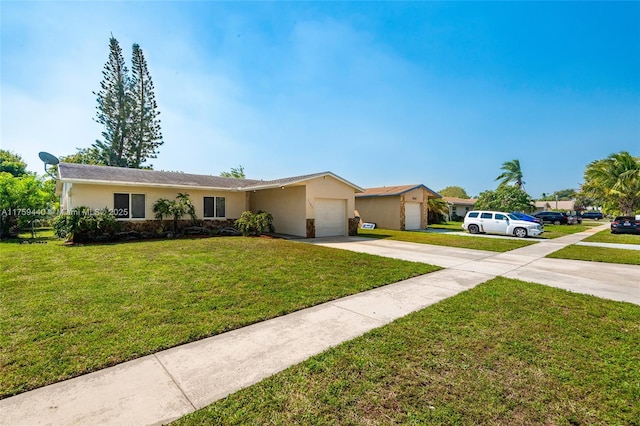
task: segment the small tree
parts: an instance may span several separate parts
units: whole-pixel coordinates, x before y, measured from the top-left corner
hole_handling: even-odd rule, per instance
[[[195,209],[187,193],[179,193],[174,201],[163,198],[157,200],[153,205],[153,211],[155,214],[156,219],[161,220],[166,216],[173,216],[173,232],[177,234],[178,224],[179,220],[186,215],[189,215],[194,221],[197,220]]]
[[[470,197],[466,192],[464,188],[457,186],[449,186],[437,192],[444,197],[454,197],[458,198],[469,199]]]
[[[249,211],[244,211],[240,218],[235,221],[235,225],[244,236],[258,236],[265,232],[274,232],[275,230],[273,226],[273,219],[272,215],[263,211],[259,211],[256,213]]]
[[[231,172],[221,172],[220,176],[223,177],[228,177],[241,179],[245,179],[244,167],[241,165],[237,167],[239,168],[231,168]]]
[[[515,186],[501,185],[494,191],[485,191],[480,194],[474,206],[475,209],[482,210],[493,210],[509,212],[514,211],[533,212],[535,209],[533,202],[527,193],[521,189]]]

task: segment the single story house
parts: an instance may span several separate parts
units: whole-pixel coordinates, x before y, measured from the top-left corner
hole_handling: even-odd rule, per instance
[[[363,189],[330,172],[325,172],[267,181],[261,180],[229,178],[217,176],[68,163],[62,162],[58,167],[57,193],[61,198],[61,211],[68,212],[76,206],[85,206],[94,209],[112,208],[120,221],[132,224],[155,220],[153,205],[159,198],[174,199],[180,193],[187,193],[195,208],[198,218],[208,225],[229,226],[247,210],[269,212],[273,217],[273,223],[277,233],[309,238],[329,236],[356,235],[358,223],[353,216],[355,205],[354,196]]]
[[[468,199],[453,197],[443,197],[447,203],[449,207],[449,213],[447,221],[451,221],[455,217],[461,218],[465,217],[468,211],[472,210],[477,200],[472,198]]]
[[[428,222],[427,215],[429,198],[442,198],[439,194],[422,184],[411,185],[367,188],[363,192],[355,194],[356,216],[359,216],[361,221],[369,223],[375,223],[377,227],[398,230],[409,230],[426,229]]]
[[[551,211],[553,210],[558,211],[571,212],[575,210],[575,200],[555,201],[535,201],[535,212],[546,211]]]

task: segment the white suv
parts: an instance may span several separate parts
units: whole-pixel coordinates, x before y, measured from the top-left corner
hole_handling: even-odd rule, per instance
[[[540,224],[519,219],[512,214],[503,212],[489,211],[471,211],[466,214],[462,227],[471,234],[484,233],[492,233],[506,235],[512,235],[523,238],[530,236],[535,237],[545,232]]]

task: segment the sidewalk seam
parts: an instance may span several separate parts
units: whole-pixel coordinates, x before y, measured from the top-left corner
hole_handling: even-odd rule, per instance
[[[156,360],[161,366],[162,368],[170,378],[172,382],[173,382],[180,392],[182,394],[194,411],[197,411],[198,409],[191,400],[179,384],[173,375],[162,362],[158,356],[156,355],[161,352],[158,352],[153,354],[153,356]]]

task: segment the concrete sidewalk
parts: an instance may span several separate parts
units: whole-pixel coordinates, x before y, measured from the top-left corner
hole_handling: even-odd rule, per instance
[[[89,424],[138,425],[167,423],[340,343],[468,289],[499,275],[536,282],[613,299],[640,304],[640,266],[602,264],[543,258],[548,254],[598,231],[600,226],[581,233],[543,242],[505,253],[487,252],[391,241],[355,238],[306,240],[310,243],[439,265],[447,269],[358,294],[145,357],[110,368],[11,397],[0,401],[0,425],[82,425]]]

